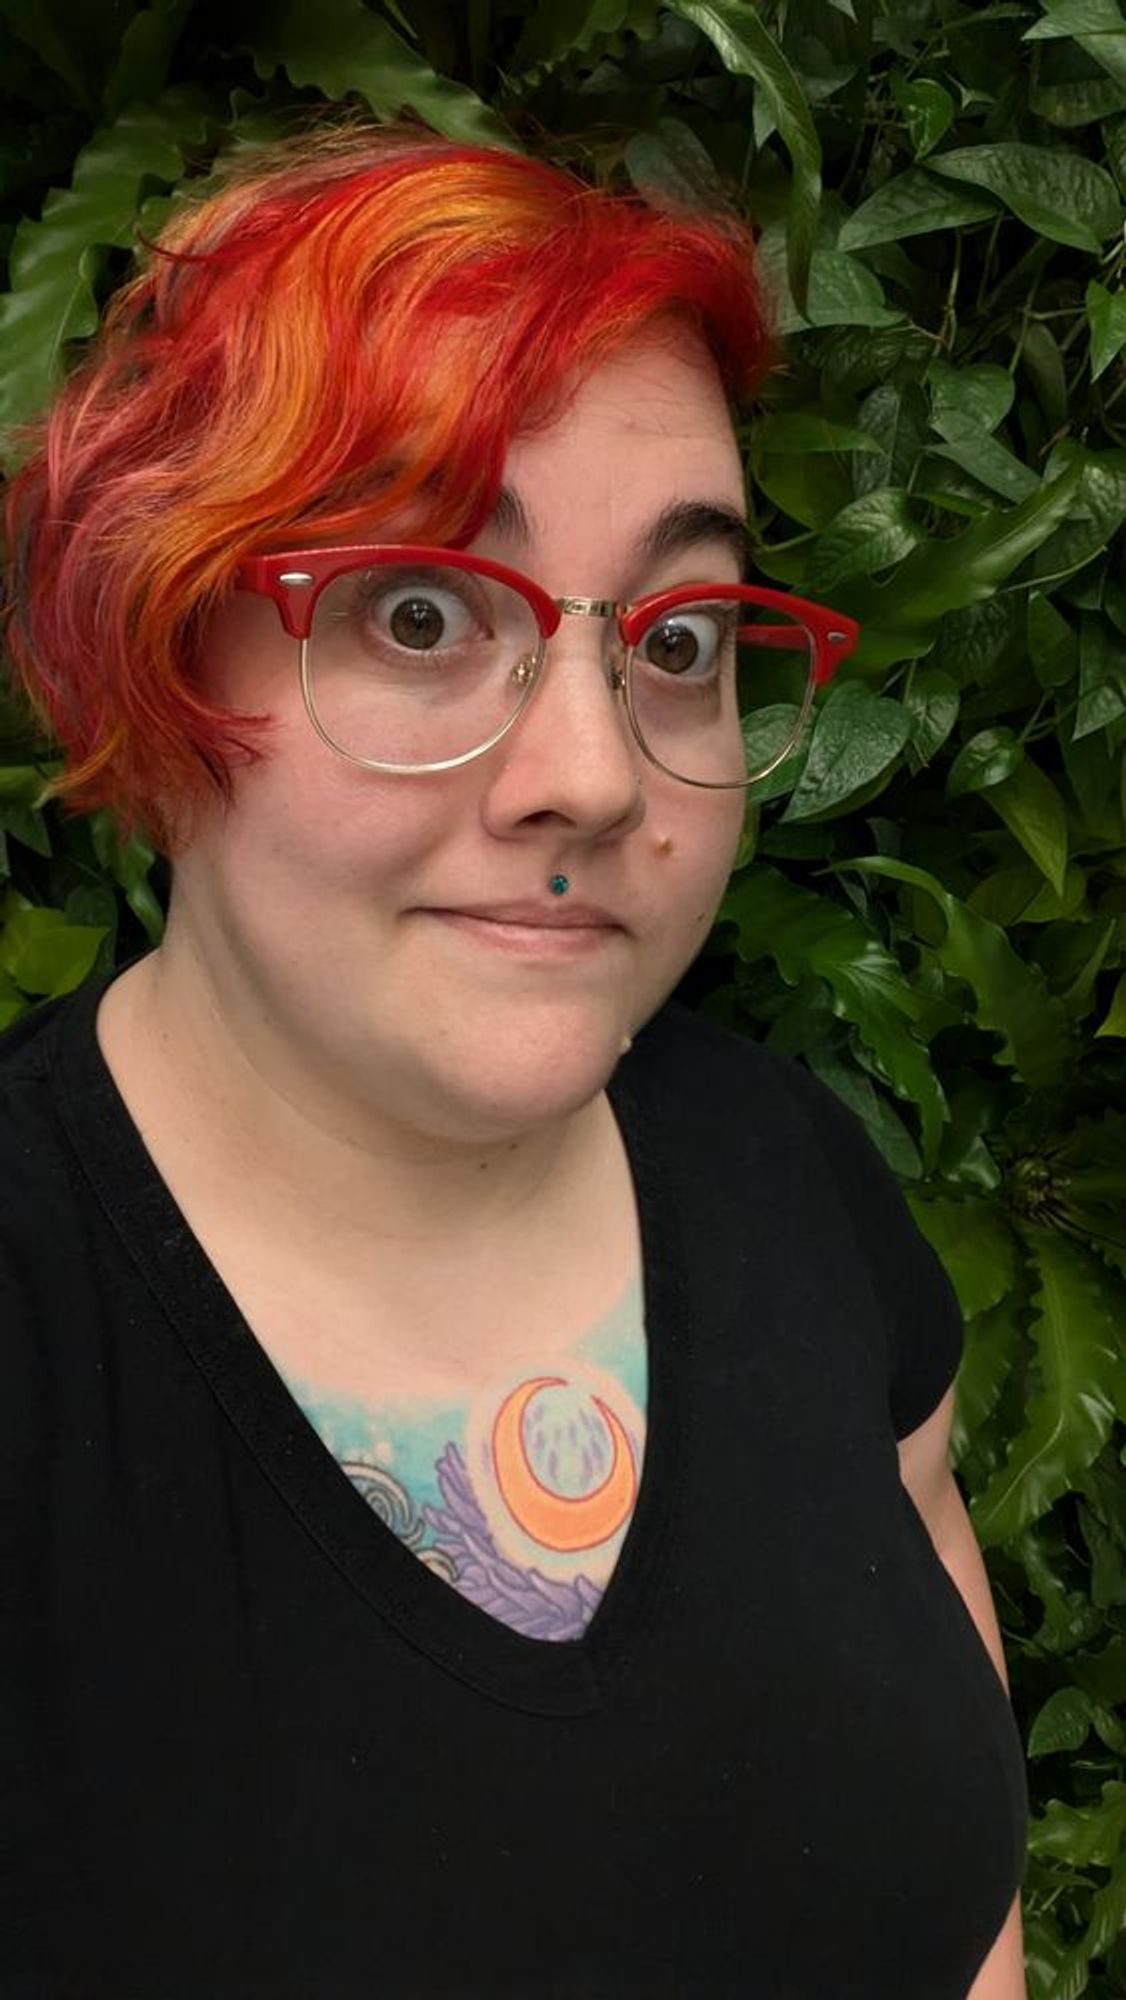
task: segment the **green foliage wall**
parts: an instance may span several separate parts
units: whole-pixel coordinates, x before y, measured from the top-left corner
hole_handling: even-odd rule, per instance
[[[801,1055],[861,1115],[951,1272],[968,1321],[954,1452],[1001,1616],[1035,1807],[1023,1909],[1033,1999],[1126,1994],[1126,1449],[1126,834],[1123,749],[1126,742],[1126,302],[1121,287],[1126,146],[1126,27],[1116,1],[808,0],[465,0],[222,0],[0,0],[0,425],[37,412],[129,265],[137,228],[149,233],[215,159],[289,129],[307,107],[352,100],[385,119],[410,109],[446,134],[551,152],[600,181],[631,182],[653,198],[734,204],[761,225],[761,264],[776,297],[786,356],[744,441],[761,574],[861,619],[860,654],[822,700],[805,746],[759,788],[720,923],[683,991],[696,1006]],[[58,759],[0,694],[0,1023],[160,940],[169,872],[139,840],[125,846],[107,813],[72,819],[36,802]]]

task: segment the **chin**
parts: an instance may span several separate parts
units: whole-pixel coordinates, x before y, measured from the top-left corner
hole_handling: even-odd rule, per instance
[[[548,1010],[547,1019],[535,1008],[522,1023],[506,1017],[472,1032],[450,1033],[430,1054],[429,1069],[435,1104],[444,1101],[446,1128],[453,1135],[485,1141],[517,1136],[577,1112],[600,1093],[621,1056],[623,1039],[631,1030],[623,1012],[611,1020],[608,1011],[561,1009]]]

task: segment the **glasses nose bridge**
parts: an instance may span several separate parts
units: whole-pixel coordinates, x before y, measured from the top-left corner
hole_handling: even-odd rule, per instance
[[[624,608],[616,600],[570,595],[556,598],[554,602],[562,615],[597,619],[612,622],[614,630],[608,635],[610,642],[611,664],[608,677],[611,691],[618,694],[624,686],[624,658],[625,650],[618,621],[620,611]]]

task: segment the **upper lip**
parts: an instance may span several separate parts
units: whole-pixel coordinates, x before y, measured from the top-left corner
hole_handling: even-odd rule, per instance
[[[467,916],[502,923],[541,928],[599,927],[625,928],[618,918],[604,908],[586,903],[549,904],[532,901],[513,901],[487,905],[451,906],[441,913]]]

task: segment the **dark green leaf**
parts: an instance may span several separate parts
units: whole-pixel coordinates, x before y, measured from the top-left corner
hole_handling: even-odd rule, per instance
[[[39,221],[23,220],[17,231],[10,258],[10,290],[0,298],[0,337],[6,362],[0,382],[0,427],[25,422],[40,412],[62,370],[65,343],[93,332],[99,320],[94,285],[104,247],[130,247],[138,204],[150,180],[171,184],[184,172],[184,147],[205,140],[213,107],[199,92],[177,87],[151,106],[131,107],[110,130],[97,134],[76,158],[72,188],[49,192]]]
[[[910,716],[901,704],[876,695],[863,684],[852,682],[834,687],[816,717],[805,767],[783,816],[784,821],[807,820],[840,810],[846,803],[892,770],[910,734]]]
[[[944,135],[953,120],[955,112],[954,102],[943,86],[929,79],[922,79],[906,82],[898,71],[893,71],[891,78],[892,95],[903,114],[916,159],[922,159]]]
[[[710,155],[691,128],[678,119],[666,118],[659,120],[656,131],[633,134],[625,146],[624,161],[634,186],[655,206],[667,201],[676,205],[713,211],[730,206]]]
[[[1026,757],[1008,778],[987,790],[987,801],[1043,874],[1057,896],[1063,896],[1068,856],[1068,842],[1066,810],[1059,792],[1036,763]]]
[[[1126,643],[1106,621],[1094,614],[1084,613],[1080,623],[1080,694],[1072,740],[1078,740],[1116,721],[1126,710]]]
[[[1050,599],[1034,591],[1027,600],[1027,638],[1029,655],[1041,686],[1050,690],[1066,684],[1078,671],[1078,636]]]
[[[853,470],[853,480],[858,495],[882,488],[909,488],[926,440],[928,427],[926,399],[918,384],[909,381],[900,388],[885,382],[872,391],[861,405],[858,416],[862,428],[871,435],[878,448],[879,457],[856,461]]]
[[[1017,1242],[1001,1202],[971,1197],[961,1200],[911,1195],[910,1204],[916,1222],[942,1261],[954,1285],[963,1315],[969,1319],[1001,1302],[1015,1282],[1017,1263]]]
[[[729,74],[751,76],[767,105],[792,162],[793,175],[787,211],[787,267],[791,293],[799,311],[805,308],[821,191],[821,148],[808,106],[794,71],[749,0],[670,0],[670,10],[694,24],[717,50]]]
[[[1084,156],[1012,141],[958,149],[931,157],[929,168],[934,172],[984,189],[1001,200],[1034,232],[1077,249],[1097,254],[1103,242],[1121,229],[1122,205],[1111,176]]]
[[[791,986],[813,973],[830,986],[835,1014],[852,1023],[897,1096],[917,1104],[922,1122],[924,1162],[933,1163],[941,1135],[946,1104],[925,1044],[911,1029],[926,1010],[892,956],[860,920],[825,897],[791,883],[772,869],[756,866],[735,878],[718,914],[737,927],[739,956],[748,962],[770,957]]]
[[[1095,1032],[1097,1037],[1107,1037],[1126,1038],[1126,972],[1119,978],[1107,1012]]]
[[[838,237],[838,250],[846,251],[952,228],[991,218],[997,212],[994,198],[967,188],[954,190],[922,168],[912,168],[880,188],[846,220]]]
[[[947,797],[954,798],[968,793],[979,792],[1000,784],[1014,773],[1022,761],[1025,752],[1011,728],[1000,726],[978,732],[961,747],[948,773],[946,783]]]
[[[1078,489],[1062,524],[1056,527],[1024,572],[1024,581],[1055,580],[1080,566],[1104,549],[1126,521],[1126,451],[1113,449],[1095,453],[1069,440],[1051,456],[1047,474],[1054,479],[1066,469],[1080,468],[1081,476]]]
[[[1095,1258],[1046,1228],[1028,1228],[1023,1232],[1037,1268],[1036,1315],[1030,1330],[1036,1352],[1038,1387],[1025,1413],[1024,1424],[1004,1463],[969,1507],[977,1538],[983,1547],[1010,1541],[1046,1512],[1098,1457],[1111,1432],[1122,1391],[1121,1329],[1124,1300],[1121,1286],[1113,1283]]]
[[[1047,425],[1053,429],[1061,427],[1067,422],[1068,394],[1063,360],[1060,348],[1049,328],[1037,320],[1029,320],[1025,332],[1021,361],[1034,387]]]
[[[945,925],[945,935],[935,948],[938,959],[948,973],[967,982],[974,994],[977,1025],[1001,1033],[1004,1042],[998,1061],[1013,1065],[1029,1085],[1056,1083],[1071,1062],[1072,1047],[1070,1027],[1063,1005],[1051,995],[1040,971],[1020,958],[1001,929],[976,915],[928,872],[903,862],[885,858],[859,857],[836,866],[901,882],[923,892],[935,902]]]
[[[780,334],[787,335],[812,327],[855,326],[867,328],[892,327],[902,323],[902,314],[887,309],[879,279],[859,260],[822,245],[814,246],[810,265],[807,296],[803,312],[795,304],[786,276],[786,236],[780,225],[769,224],[759,239],[758,271],[771,304],[773,318]]]
[[[1068,516],[1082,476],[1082,465],[1075,463],[1016,508],[993,512],[960,534],[940,542],[927,542],[906,558],[888,584],[877,586],[852,585],[841,605],[867,627],[860,657],[877,665],[919,655],[932,643],[938,622],[947,612],[982,602]]]
[[[1093,381],[1101,375],[1126,345],[1126,295],[1120,292],[1113,294],[1096,280],[1090,280],[1086,292],[1086,307],[1091,339],[1091,372]]]
[[[757,452],[752,453],[751,466],[754,480],[764,494],[795,521],[810,529],[824,529],[850,500],[851,490],[847,473],[835,459],[791,454],[764,456]],[[771,568],[768,553],[760,548],[757,561],[770,574],[781,574]]]
[[[910,741],[921,766],[930,761],[950,735],[958,715],[960,696],[956,682],[938,667],[923,663],[912,670],[904,695],[904,705],[910,719]]]
[[[753,433],[753,444],[761,452],[776,453],[879,452],[879,445],[863,428],[829,420],[815,411],[769,413],[760,420]]]
[[[172,57],[195,0],[150,0],[149,4],[134,15],[123,35],[118,58],[104,92],[104,116],[109,123],[115,120],[132,101],[155,98],[166,85]]]
[[[908,497],[904,492],[885,489],[866,494],[848,503],[821,534],[813,547],[808,573],[809,587],[814,595],[831,595],[845,580],[856,576],[869,577],[899,561],[918,545],[923,536],[911,513]]]
[[[392,119],[409,109],[443,135],[471,143],[496,145],[519,150],[513,133],[470,88],[439,75],[398,32],[357,0],[276,0],[254,0],[239,12],[240,29],[252,48],[257,74],[268,79],[281,68],[295,85],[320,89],[329,99],[343,100],[353,93],[360,95],[380,118]]]
[[[15,35],[32,49],[44,65],[62,80],[75,103],[91,116],[95,115],[95,102],[91,92],[89,76],[81,57],[72,45],[70,38],[52,22],[49,9],[39,0],[0,0],[0,18]]]
[[[551,5],[535,5],[527,14],[524,31],[507,64],[513,75],[521,76],[554,68],[570,56],[587,52],[601,37],[618,33],[627,28],[645,39],[654,34],[656,26],[656,0],[553,0]]]
[[[937,359],[928,369],[927,381],[932,393],[932,419],[941,436],[948,437],[969,430],[979,433],[991,433],[1008,414],[1013,402],[1014,384],[1008,371],[994,364],[982,363],[959,368]]]

